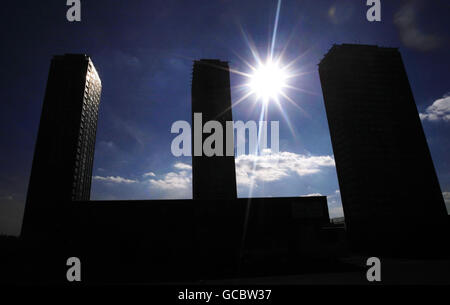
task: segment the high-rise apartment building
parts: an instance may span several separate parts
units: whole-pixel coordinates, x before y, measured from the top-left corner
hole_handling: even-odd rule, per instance
[[[68,54],[60,56],[54,56],[51,63],[42,111],[29,184],[24,221],[24,229],[31,231],[46,225],[47,220],[52,219],[62,210],[65,201],[89,200],[97,123],[101,91],[101,81],[89,55]]]
[[[446,220],[446,209],[427,143],[401,56],[398,49],[373,46],[344,44],[333,46],[319,64],[319,72],[336,165],[347,229],[353,241],[371,246],[401,246],[407,241],[422,247],[420,241],[431,240],[439,235],[438,229]]]
[[[221,124],[223,132],[223,156],[206,156],[203,152],[201,156],[195,156],[195,141],[194,128],[192,128],[192,151],[193,199],[233,199],[237,198],[235,163],[234,156],[226,156],[226,139],[225,135],[226,127],[226,121],[232,121],[231,97],[229,68],[228,63],[220,60],[203,59],[194,62],[193,70],[192,89],[192,121],[194,126],[194,113],[201,113],[203,124],[211,120],[217,121]],[[202,134],[201,146],[208,134]]]

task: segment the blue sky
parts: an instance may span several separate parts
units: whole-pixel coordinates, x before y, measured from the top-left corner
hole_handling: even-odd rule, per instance
[[[101,77],[103,87],[98,124],[91,199],[132,199],[191,198],[190,157],[173,157],[170,148],[174,135],[170,133],[171,124],[178,120],[190,121],[190,85],[193,59],[216,58],[229,61],[232,68],[243,71],[248,70],[242,59],[252,61],[252,56],[243,32],[251,38],[259,52],[265,54],[272,35],[277,4],[276,0],[104,1],[83,0],[80,23],[69,23],[66,19],[66,1],[21,1],[3,6],[1,16],[3,45],[0,58],[2,68],[0,125],[0,232],[6,234],[19,233],[39,120],[51,57],[56,54],[73,53],[86,53],[90,55]],[[450,201],[450,85],[448,75],[450,68],[449,50],[450,5],[448,1],[382,1],[382,22],[369,23],[366,19],[366,0],[283,0],[282,4],[275,48],[276,55],[285,49],[284,58],[285,63],[301,55],[294,67],[305,74],[289,82],[304,91],[289,90],[288,94],[303,110],[285,100],[280,103],[284,113],[274,104],[269,104],[268,120],[280,120],[280,153],[271,157],[241,156],[236,161],[239,197],[247,197],[249,190],[248,178],[254,177],[253,196],[293,196],[317,194],[327,195],[331,215],[338,216],[342,213],[337,178],[317,68],[317,64],[333,43],[361,43],[400,48],[426,135],[444,196]],[[258,105],[250,98],[233,108],[233,120],[259,120]],[[232,73],[232,87],[242,84],[246,79]],[[253,172],[248,166],[256,157],[260,166]],[[233,102],[243,94],[233,87]],[[286,115],[291,123],[292,131],[287,127]]]

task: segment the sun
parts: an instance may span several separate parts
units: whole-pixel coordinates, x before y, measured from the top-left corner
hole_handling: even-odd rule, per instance
[[[289,120],[288,111],[283,103],[286,101],[304,113],[306,113],[299,103],[291,97],[292,91],[295,91],[297,98],[300,93],[316,95],[317,94],[300,87],[304,84],[297,77],[312,73],[312,71],[306,71],[304,66],[298,62],[307,54],[309,50],[299,53],[296,57],[292,58],[287,53],[290,40],[286,41],[285,46],[276,46],[277,35],[281,4],[281,0],[278,0],[274,26],[272,33],[272,38],[267,47],[265,57],[261,56],[260,50],[252,39],[241,26],[240,29],[249,52],[252,56],[248,59],[235,51],[233,51],[244,65],[238,65],[229,69],[230,72],[244,78],[242,82],[233,87],[241,95],[232,103],[232,107],[236,106],[243,102],[250,99],[256,103],[250,103],[249,112],[261,105],[260,119],[262,120],[268,116],[269,103],[277,106],[287,123],[290,130],[294,135],[294,130]]]
[[[286,81],[288,77],[287,73],[281,68],[277,62],[271,60],[267,60],[266,62],[259,65],[253,72],[254,73],[250,75],[250,79],[248,85],[250,88],[251,93],[256,95],[258,99],[260,99],[265,102],[267,102],[272,99],[277,100],[279,95],[283,93],[283,90],[287,85]]]

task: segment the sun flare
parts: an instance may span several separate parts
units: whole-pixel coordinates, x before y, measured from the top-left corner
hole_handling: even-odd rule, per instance
[[[250,77],[249,85],[251,92],[261,99],[265,102],[267,102],[271,99],[277,99],[286,85],[287,73],[281,68],[280,68],[278,63],[268,60],[265,64],[261,64],[253,73]]]
[[[288,46],[291,39],[284,42],[284,45],[276,46],[279,19],[280,15],[281,0],[278,0],[273,30],[271,34],[272,38],[268,44],[265,55],[259,52],[263,49],[257,47],[257,46],[249,34],[240,26],[242,36],[249,49],[247,53],[252,56],[249,59],[235,51],[233,51],[243,64],[230,68],[230,72],[242,77],[242,82],[232,87],[240,94],[232,104],[232,108],[245,101],[252,101],[248,106],[248,110],[251,114],[255,109],[260,109],[260,121],[268,120],[269,110],[276,106],[281,113],[294,137],[295,137],[295,131],[289,119],[288,113],[290,110],[284,105],[285,101],[307,115],[299,102],[299,94],[307,94],[316,95],[316,93],[303,88],[303,82],[297,78],[313,72],[305,69],[306,65],[303,60],[310,49],[302,52],[297,51],[297,56],[289,50]],[[291,97],[294,91],[295,98]]]

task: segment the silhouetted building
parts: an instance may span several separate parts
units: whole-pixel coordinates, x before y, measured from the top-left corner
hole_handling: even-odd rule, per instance
[[[339,182],[348,234],[353,242],[373,249],[390,247],[399,249],[406,245],[422,250],[426,241],[431,241],[435,238],[439,239],[440,229],[447,215],[443,198],[404,66],[399,51],[395,48],[386,48],[374,46],[342,44],[333,46],[318,65]],[[420,218],[420,222],[411,220]]]
[[[90,199],[90,191],[98,113],[101,91],[101,81],[91,60],[87,55],[66,54],[62,56],[56,56],[52,59],[42,111],[29,184],[23,227],[26,233],[37,233],[47,227],[54,232],[58,231],[58,223],[63,222],[60,218],[64,202]]]
[[[192,280],[234,277],[241,275],[288,273],[299,269],[300,257],[320,257],[329,254],[326,240],[332,237],[323,227],[330,224],[326,196],[273,198],[236,198],[236,182],[234,156],[193,157],[194,200],[89,201],[89,192],[97,115],[101,84],[89,57],[82,55],[55,56],[52,61],[31,175],[23,230],[27,239],[26,264],[32,268],[22,267],[29,282],[66,283],[67,257],[78,257],[83,265],[83,282],[95,283],[116,282],[147,282]],[[202,112],[204,121],[215,120],[221,123],[225,130],[225,122],[232,120],[228,64],[217,60],[195,61],[192,89],[192,112]]]
[[[325,196],[308,197],[260,198],[251,198],[253,208],[247,216],[245,210],[249,199],[245,198],[216,200],[159,200],[87,201],[68,203],[66,212],[68,216],[64,227],[69,240],[65,258],[75,255],[85,262],[83,282],[102,282],[106,281],[131,282],[174,281],[234,277],[238,276],[237,267],[241,252],[245,253],[240,270],[241,274],[266,274],[287,273],[297,269],[293,268],[304,256],[317,258],[329,254],[323,244],[324,232],[320,228],[329,223],[327,200]],[[244,249],[240,249],[245,219],[248,224]]]
[[[223,156],[205,156],[203,152],[201,156],[195,156],[195,129],[195,125],[192,129],[192,159],[193,191],[193,199],[233,199],[237,197],[235,166],[234,156],[226,156],[226,139],[225,135],[226,125],[226,121],[232,121],[231,97],[229,68],[228,63],[218,60],[211,60],[203,59],[198,61],[194,61],[192,85],[192,121],[194,125],[194,113],[201,113],[203,124],[211,120],[217,121],[222,125],[223,135]],[[203,148],[203,141],[208,137],[208,133],[202,136],[201,142]]]

